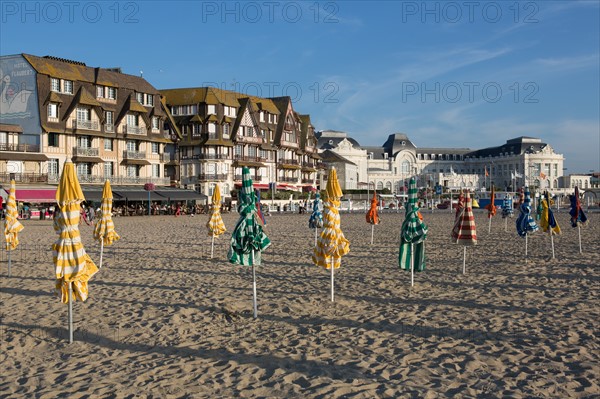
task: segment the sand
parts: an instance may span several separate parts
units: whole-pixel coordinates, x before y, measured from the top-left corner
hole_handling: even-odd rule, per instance
[[[352,247],[336,274],[336,302],[329,301],[329,272],[310,263],[314,234],[308,227],[308,215],[272,215],[266,230],[273,243],[257,271],[259,318],[252,318],[251,268],[228,264],[225,256],[237,214],[223,215],[229,232],[216,240],[215,259],[210,259],[210,242],[205,226],[209,215],[123,217],[113,219],[122,239],[105,251],[105,265],[90,283],[90,299],[74,304],[75,342],[69,345],[66,326],[68,309],[53,296],[54,278],[50,247],[56,237],[49,221],[25,221],[19,249],[13,253],[12,277],[7,277],[6,251],[1,251],[0,398],[161,398],[244,397],[312,398],[483,397],[599,397],[599,347],[598,343],[600,237],[596,214],[590,214],[590,225],[582,230],[583,256],[578,253],[577,230],[570,227],[566,211],[556,214],[564,233],[555,239],[556,259],[551,259],[549,237],[539,232],[529,237],[530,262],[524,263],[524,240],[517,236],[512,218],[505,233],[503,220],[496,215],[488,235],[486,213],[476,211],[479,245],[467,248],[466,275],[462,274],[463,247],[450,243],[453,215],[448,211],[424,212],[430,230],[427,245],[427,271],[416,274],[414,288],[410,288],[410,273],[397,269],[399,230],[403,214],[382,213],[382,223],[375,227],[375,245],[369,245],[371,230],[362,212],[341,215],[341,226]],[[82,232],[87,251],[98,263],[100,246],[92,240],[92,227],[83,225]]]

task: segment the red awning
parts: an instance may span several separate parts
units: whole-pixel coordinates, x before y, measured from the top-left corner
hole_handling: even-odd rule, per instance
[[[56,189],[20,189],[16,188],[16,200],[19,202],[42,203],[47,203],[56,202]]]

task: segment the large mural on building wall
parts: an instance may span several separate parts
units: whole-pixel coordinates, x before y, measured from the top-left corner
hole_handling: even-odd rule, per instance
[[[19,125],[22,127],[24,135],[37,134],[41,134],[40,120],[37,99],[36,72],[24,57],[19,55],[0,57],[0,123]]]

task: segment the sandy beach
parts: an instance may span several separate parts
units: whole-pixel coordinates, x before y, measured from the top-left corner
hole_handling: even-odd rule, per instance
[[[549,235],[538,232],[529,237],[529,263],[524,263],[524,239],[517,236],[513,218],[509,220],[507,233],[499,214],[492,221],[492,233],[488,233],[486,212],[475,211],[479,245],[467,248],[466,274],[462,275],[463,247],[451,243],[452,212],[423,213],[429,228],[426,271],[415,275],[415,287],[410,288],[410,273],[398,268],[399,231],[403,213],[383,213],[381,224],[375,227],[375,244],[370,246],[371,226],[366,223],[364,213],[341,214],[341,226],[352,248],[336,272],[336,302],[329,301],[329,272],[310,263],[315,234],[308,227],[308,215],[289,214],[269,216],[266,231],[273,243],[263,255],[263,265],[257,269],[259,319],[252,319],[251,268],[228,264],[226,254],[237,213],[222,215],[228,232],[216,240],[215,259],[210,259],[210,241],[205,226],[209,215],[122,217],[113,219],[121,240],[105,249],[103,269],[91,279],[89,300],[74,303],[75,343],[67,343],[67,307],[53,296],[54,274],[50,247],[56,238],[50,221],[25,220],[19,248],[13,252],[12,278],[7,277],[7,251],[1,251],[0,326],[0,398],[257,398],[537,397],[541,398],[598,397],[600,372],[597,322],[600,318],[599,296],[600,232],[596,214],[588,214],[591,223],[582,230],[583,254],[579,254],[577,231],[569,225],[567,209],[556,215],[564,233],[555,238],[556,259],[551,259]],[[100,246],[93,239],[91,226],[80,226],[86,249],[97,264]]]

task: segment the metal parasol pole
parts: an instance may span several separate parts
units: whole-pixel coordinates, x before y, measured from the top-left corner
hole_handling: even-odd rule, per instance
[[[373,245],[374,233],[374,224],[372,224],[372,228],[371,241],[371,245]]]
[[[507,228],[508,218],[507,216],[505,219],[505,232],[507,232]]]
[[[581,231],[579,223],[578,225],[579,241],[579,252],[582,253],[581,236]]]
[[[331,258],[331,301],[334,302],[334,265],[335,261],[333,255]]]
[[[72,296],[73,298],[72,291],[72,282],[69,282],[68,287],[68,321],[69,339],[69,343],[73,343],[73,314],[72,303],[73,301]]]
[[[528,234],[525,234],[525,260],[527,263],[527,257],[528,253],[527,249],[528,245]]]
[[[411,287],[414,286],[414,244],[411,243],[410,250],[410,259],[411,277]]]
[[[213,258],[214,252],[214,241],[215,237],[213,233],[211,243],[211,259]]]
[[[464,251],[463,252],[463,275],[466,274],[466,246],[463,246]]]
[[[555,259],[554,241],[553,240],[552,227],[549,226],[549,232],[551,240],[552,254],[552,258]]]
[[[253,277],[253,312],[254,318],[257,318],[257,298],[256,277],[255,273],[254,256],[254,251],[252,251],[253,259],[252,271]]]
[[[315,227],[315,242],[314,246],[315,248],[317,247],[317,243],[318,229],[319,228]]]
[[[8,277],[11,277],[11,251],[10,246],[7,251],[8,255]]]
[[[100,255],[99,268],[102,268],[103,258],[104,239],[104,237],[101,237],[101,250]]]

